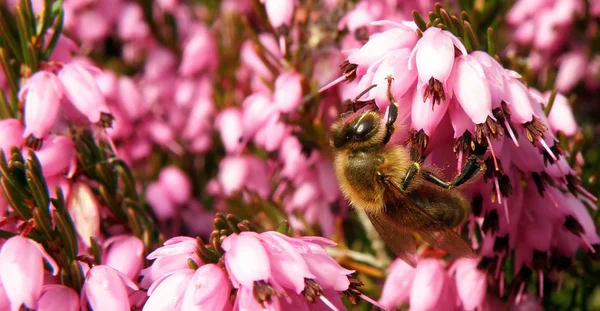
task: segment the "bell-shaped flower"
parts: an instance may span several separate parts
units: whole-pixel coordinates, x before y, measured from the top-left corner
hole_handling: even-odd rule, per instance
[[[174,216],[176,212],[176,205],[169,193],[167,186],[158,182],[154,182],[149,185],[146,189],[145,198],[157,217],[160,221],[164,221]]]
[[[226,108],[219,113],[216,118],[215,127],[220,133],[221,139],[226,151],[230,153],[235,152],[238,148],[242,139],[243,135],[242,119],[242,114],[239,109],[233,108]]]
[[[63,84],[66,96],[76,109],[88,118],[91,123],[98,123],[102,118],[102,114],[110,114],[109,110],[104,97],[101,92],[95,79],[87,68],[77,62],[66,64],[57,75]]]
[[[149,27],[144,20],[144,14],[141,6],[136,3],[132,3],[128,2],[121,8],[117,26],[117,33],[122,40],[131,41],[143,40],[147,38],[150,33]]]
[[[70,191],[67,201],[67,208],[77,232],[82,242],[88,247],[92,246],[90,238],[98,238],[100,233],[100,205],[90,187],[86,183],[80,182],[76,182],[70,190]]]
[[[557,93],[554,100],[552,107],[548,116],[548,121],[551,129],[554,133],[561,132],[568,136],[572,136],[576,134],[579,128],[575,119],[571,108],[568,100],[563,94]],[[546,104],[550,96],[550,92],[544,93],[544,104]]]
[[[358,65],[358,73],[359,77],[363,75],[372,66],[374,67],[378,64],[389,54],[394,51],[400,50],[405,48],[412,49],[417,42],[416,32],[410,27],[404,24],[396,24],[395,27],[380,33],[376,34],[370,36],[368,42],[363,45],[360,49],[348,55],[348,62],[352,64]]]
[[[230,304],[229,299],[231,288],[231,283],[222,268],[213,264],[206,264],[197,269],[189,282],[185,291],[181,305],[182,310],[226,310]]]
[[[182,60],[178,72],[184,76],[191,76],[205,70],[213,70],[216,68],[217,60],[217,56],[215,40],[207,27],[203,25],[195,25],[194,31],[184,44]]]
[[[220,168],[218,178],[222,190],[225,195],[229,196],[235,192],[240,191],[247,183],[250,173],[250,169],[248,163],[247,158],[242,156],[228,156],[221,161],[219,165]]]
[[[84,284],[82,290],[82,305],[88,302],[93,310],[103,310],[126,311],[130,311],[130,304],[127,289],[127,287],[138,291],[138,287],[129,278],[118,271],[106,265],[96,265],[89,270]]]
[[[406,48],[402,48],[391,52],[381,63],[378,68],[373,77],[372,84],[376,84],[378,87],[372,90],[369,97],[374,94],[375,101],[382,112],[389,103],[389,100],[387,95],[388,83],[387,79],[389,76],[393,77],[391,88],[392,94],[396,99],[403,97],[414,85],[417,76],[417,72],[414,66],[409,67],[410,50]]]
[[[154,260],[151,266],[141,271],[142,278],[140,285],[144,288],[148,288],[157,280],[164,275],[177,270],[188,268],[188,259],[192,259],[197,265],[202,263],[195,253],[197,244],[194,238],[181,236],[172,238],[166,241],[163,246],[158,248],[147,256],[147,260]]]
[[[424,102],[423,95],[425,87],[417,85],[412,98],[413,98],[411,111],[412,123],[412,127],[417,130],[423,130],[426,135],[431,136],[443,118],[449,106],[449,101],[442,101],[439,106],[432,103],[432,97],[427,98]]]
[[[391,310],[400,305],[409,302],[409,296],[413,278],[415,273],[415,269],[404,261],[405,260],[397,259],[388,268],[388,274],[383,290],[379,303]]]
[[[253,45],[253,43],[248,40],[242,44],[240,55],[242,63],[250,68],[254,72],[259,76],[269,80],[272,76],[272,74],[268,67],[264,64],[262,60],[258,55]],[[269,54],[273,55],[275,59],[281,59],[281,52],[277,42],[271,34],[261,33],[258,38],[262,46],[268,50]],[[280,66],[277,64],[271,64],[276,67]]]
[[[454,35],[449,32],[436,27],[431,27],[423,32],[423,36],[416,44],[411,54],[411,58],[415,57],[420,84],[427,84],[432,78],[444,84],[448,80],[454,64],[455,48],[458,48],[463,55],[467,54],[466,48]],[[409,69],[412,64],[409,60]]]
[[[238,288],[242,286],[251,290],[255,281],[266,281],[272,276],[269,258],[267,252],[258,238],[258,234],[251,232],[242,232],[239,234],[232,234],[223,240],[222,247],[225,251],[224,259],[226,267],[234,287]]]
[[[484,71],[480,63],[473,57],[469,55],[464,55],[457,58],[454,66],[453,89],[458,103],[475,124],[481,124],[485,122],[488,117],[492,116],[492,102],[491,93],[485,75]]]
[[[181,310],[182,300],[189,283],[194,275],[194,270],[187,268],[183,268],[166,274],[165,274],[155,281],[149,289],[148,294],[149,298],[144,305],[143,311],[176,310]]]
[[[269,21],[274,28],[277,29],[282,26],[290,26],[293,16],[296,0],[262,0],[265,6],[266,11]]]
[[[180,169],[175,166],[169,166],[164,168],[163,168],[159,174],[159,183],[165,187],[169,196],[175,203],[180,204],[186,203],[190,199],[192,190],[191,182],[188,176]]]
[[[296,73],[286,73],[281,74],[275,81],[274,101],[274,105],[280,112],[287,113],[295,111],[302,103],[302,86],[301,84],[302,76]]]
[[[44,282],[44,260],[51,266],[54,274],[58,273],[58,266],[54,260],[44,249],[40,244],[30,239],[17,235],[5,241],[0,250],[0,279],[10,303],[10,310],[15,311],[20,310],[22,304],[29,308],[34,309],[38,309],[38,302],[42,292],[42,286]]]
[[[454,287],[448,276],[441,261],[436,259],[426,258],[420,260],[414,274],[409,300],[411,310],[455,310],[457,304],[456,297],[456,293],[450,293]]]
[[[64,90],[62,83],[55,74],[47,71],[38,71],[29,78],[19,91],[19,96],[20,100],[25,102],[24,115],[25,131],[23,135],[25,138],[32,134],[36,138],[41,139],[47,136],[55,121],[58,115],[61,99],[63,98]]]
[[[105,252],[103,259],[103,264],[113,268],[125,275],[130,279],[135,279],[143,266],[143,260],[144,246],[142,241],[137,237],[130,235],[117,235],[106,240],[103,245]]]
[[[555,82],[555,87],[559,93],[569,93],[575,85],[582,79],[582,72],[585,72],[589,63],[583,51],[574,51],[572,52],[566,53],[561,57],[558,71]]]
[[[71,288],[58,284],[49,284],[42,287],[42,294],[39,300],[39,308],[36,310],[43,311],[76,311],[80,310],[79,297],[78,293]]]
[[[307,264],[297,250],[277,232],[269,231],[260,234],[260,239],[268,254],[271,265],[271,271],[273,279],[280,285],[290,289],[298,295],[304,290],[305,284],[305,279],[315,279],[315,275],[312,274]]]
[[[70,169],[74,168],[76,163],[75,160],[76,152],[74,143],[70,138],[63,136],[55,136],[53,135],[49,137],[39,150],[35,152],[41,164],[43,173],[45,177],[51,177],[66,173]]]
[[[142,117],[150,110],[151,106],[149,102],[145,100],[140,90],[136,84],[131,78],[127,77],[119,77],[117,82],[118,96],[118,101],[122,109],[127,115],[130,120],[134,121]]]
[[[532,121],[534,113],[531,104],[528,90],[523,84],[515,78],[510,77],[505,80],[506,103],[511,112],[511,121],[521,124]]]
[[[458,296],[465,310],[471,310],[482,309],[486,295],[487,285],[487,276],[485,272],[478,269],[477,266],[479,261],[476,259],[472,259],[460,258],[454,262],[453,266],[450,269],[450,274],[454,275]]]
[[[15,147],[20,148],[23,143],[25,134],[23,135],[24,130],[23,126],[19,120],[10,118],[6,119],[0,120],[0,133],[3,133],[0,136],[0,149],[4,151],[5,155],[7,155],[10,153],[10,149],[14,146]]]

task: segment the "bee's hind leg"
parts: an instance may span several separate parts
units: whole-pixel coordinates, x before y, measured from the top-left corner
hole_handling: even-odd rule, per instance
[[[410,185],[414,179],[419,173],[421,170],[419,163],[415,162],[414,161],[408,170],[402,183],[400,186],[403,191],[407,189]]]
[[[480,171],[485,170],[485,165],[480,157],[474,156],[470,156],[467,162],[463,167],[459,175],[455,177],[453,181],[447,181],[437,176],[433,173],[428,171],[423,171],[422,175],[425,180],[446,189],[450,189],[458,187],[464,184],[472,178],[478,175]]]

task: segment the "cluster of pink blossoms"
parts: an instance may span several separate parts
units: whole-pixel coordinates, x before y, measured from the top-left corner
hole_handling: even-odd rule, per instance
[[[560,275],[548,271],[563,271],[572,261],[577,250],[581,248],[593,254],[599,250],[600,241],[593,222],[586,208],[586,203],[593,206],[596,198],[581,187],[579,179],[567,161],[569,153],[560,146],[556,135],[560,132],[570,137],[576,133],[577,126],[564,96],[557,93],[548,116],[544,111],[551,95],[525,86],[516,72],[504,69],[494,58],[481,51],[468,52],[460,39],[448,31],[432,27],[420,31],[414,23],[387,20],[370,23],[385,28],[371,35],[366,43],[358,48],[347,50],[346,59],[340,67],[344,74],[320,90],[324,91],[342,81],[350,82],[339,87],[341,94],[350,99],[372,85],[377,85],[360,99],[365,101],[374,99],[381,112],[388,106],[386,77],[393,76],[391,90],[399,106],[399,120],[396,127],[409,130],[399,135],[398,142],[410,141],[410,147],[423,155],[426,165],[440,167],[448,179],[455,176],[469,156],[486,151],[484,159],[487,168],[480,180],[463,188],[463,192],[471,199],[473,212],[468,225],[468,231],[474,247],[482,256],[478,267],[500,281],[500,296],[504,295],[504,265],[515,249],[514,283],[518,286],[516,300],[519,301],[532,273],[536,271],[541,295],[548,276],[560,283]],[[395,297],[387,296],[384,302],[391,306],[406,301],[407,291],[398,291]],[[469,306],[481,306],[486,295],[477,295],[478,301],[470,301]],[[477,282],[478,286],[486,287],[486,282]],[[483,241],[479,242],[475,235],[483,236]]]
[[[593,51],[586,47],[586,41],[581,42],[582,36],[584,40],[593,40],[599,33],[597,20],[600,15],[600,2],[594,1],[576,0],[550,0],[546,1],[526,0],[518,0],[508,13],[506,19],[513,29],[513,42],[509,49],[516,53],[521,47],[531,47],[532,51],[528,53],[526,61],[527,69],[540,76],[541,82],[551,79],[545,71],[549,65],[556,66],[558,70],[554,86],[560,92],[566,93],[571,91],[579,82],[583,81],[586,87],[592,91],[600,85],[600,56],[597,51]],[[587,17],[591,21],[585,24],[585,29],[576,29],[577,21]],[[573,35],[577,32],[582,35]]]

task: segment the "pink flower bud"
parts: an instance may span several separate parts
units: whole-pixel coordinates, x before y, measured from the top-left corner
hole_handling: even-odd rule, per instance
[[[264,0],[261,2],[264,2],[267,15],[272,26],[276,29],[282,26],[290,26],[293,17],[295,2],[295,0]]]
[[[127,311],[131,310],[126,286],[137,291],[138,288],[129,278],[118,271],[106,265],[96,265],[89,270],[84,284],[82,290],[82,301],[87,300],[93,310],[104,310]]]
[[[121,39],[127,41],[131,41],[142,40],[148,37],[150,30],[148,26],[144,20],[142,8],[136,3],[129,2],[122,7],[118,22],[117,29],[118,34]]]
[[[558,93],[555,98],[552,107],[548,116],[548,121],[553,132],[555,133],[559,131],[563,132],[566,136],[571,136],[575,135],[579,128],[575,119],[567,98],[563,94]],[[547,92],[544,96],[544,103],[546,104],[550,96],[550,92]]]
[[[109,114],[110,112],[96,81],[88,69],[77,63],[71,63],[64,66],[58,75],[64,87],[66,96],[76,109],[88,118],[91,123],[98,123],[101,119],[101,113]]]
[[[235,152],[238,148],[240,144],[242,137],[242,114],[239,109],[233,108],[226,108],[219,113],[216,118],[215,126],[220,133],[221,139],[226,151],[230,153]]]
[[[252,137],[260,127],[264,125],[270,115],[274,110],[270,96],[262,93],[255,93],[246,98],[243,103],[244,111],[242,123],[246,138],[247,137]]]
[[[108,266],[115,269],[131,279],[135,279],[143,266],[143,260],[144,246],[142,241],[137,237],[129,235],[117,235],[119,236],[114,236],[105,241],[103,247],[106,252],[103,256],[103,263]]]
[[[76,154],[74,142],[69,138],[64,136],[56,136],[52,135],[46,140],[41,149],[35,152],[41,164],[43,173],[45,177],[50,177],[66,173],[69,168],[73,168],[75,164],[75,156]]]
[[[448,310],[454,310],[456,305],[456,293],[453,297],[447,293],[452,285],[441,261],[434,259],[427,258],[419,261],[418,265],[415,272],[409,298],[411,310],[438,310],[442,307]]]
[[[509,108],[511,112],[511,121],[521,124],[531,121],[533,117],[533,109],[531,105],[529,93],[526,88],[521,82],[514,78],[508,77],[505,81],[506,103]]]
[[[182,310],[226,310],[229,305],[229,299],[231,288],[231,284],[224,272],[219,266],[212,264],[206,264],[196,270],[193,276],[189,282],[185,291],[181,305]]]
[[[151,106],[144,98],[141,92],[138,87],[132,79],[125,76],[123,76],[118,78],[118,101],[124,112],[126,112],[130,120],[134,121],[138,119],[147,114],[151,107]]]
[[[76,230],[81,240],[87,247],[91,246],[91,237],[98,238],[100,233],[100,205],[91,189],[87,184],[78,181],[72,188],[67,201],[67,208],[72,219]]]
[[[169,195],[175,203],[180,204],[186,203],[190,199],[192,190],[191,182],[189,178],[182,170],[177,167],[173,166],[169,166],[162,169],[159,175],[159,183],[165,187]]]
[[[245,157],[237,156],[227,156],[219,163],[219,172],[218,179],[221,185],[223,193],[228,196],[242,189],[243,186],[245,186],[250,175],[250,170],[247,159]]]
[[[250,67],[257,75],[262,77],[266,79],[270,79],[272,75],[271,72],[266,65],[262,62],[261,58],[257,54],[252,44],[250,41],[246,41],[242,46],[240,51],[242,63]],[[259,40],[264,47],[277,59],[281,59],[281,53],[278,44],[271,34],[264,33],[259,35]]]
[[[79,295],[71,288],[58,284],[51,284],[47,285],[43,285],[42,292],[39,302],[39,308],[36,310],[43,311],[76,311],[80,310],[79,300]]]
[[[94,75],[99,88],[101,92],[107,99],[112,100],[116,99],[118,94],[118,83],[117,85],[118,78],[116,74],[112,71],[108,70],[104,70],[96,75]]]
[[[0,133],[3,133],[0,136],[0,149],[2,149],[6,155],[10,154],[10,149],[14,146],[20,148],[23,143],[23,130],[24,132],[23,126],[19,120],[13,119],[5,119],[0,121]]]
[[[58,266],[52,257],[48,255],[42,246],[36,242],[27,238],[17,235],[7,240],[2,246],[0,250],[0,278],[5,286],[4,289],[9,300],[12,311],[20,310],[21,304],[32,309],[37,309],[38,305],[38,301],[41,295],[44,278],[44,269],[43,260],[45,260],[52,268],[54,274],[58,273]]]
[[[82,41],[87,42],[98,42],[102,40],[108,36],[111,28],[105,16],[102,15],[100,11],[94,10],[83,10],[77,15],[79,25],[85,25],[85,27],[80,27],[82,26],[76,28],[77,37]]]
[[[50,56],[50,60],[55,62],[66,63],[70,62],[72,59],[72,54],[79,52],[79,46],[70,38],[63,33],[59,37],[57,42]],[[48,43],[50,42],[50,38],[54,30],[50,29],[46,32],[44,41]]]
[[[564,54],[561,58],[557,76],[555,83],[556,90],[562,93],[568,93],[582,78],[582,72],[586,72],[585,71],[588,65],[588,61],[585,55],[582,51],[576,51]]]
[[[202,71],[207,70],[211,71],[215,69],[217,64],[217,54],[215,48],[216,44],[212,35],[207,27],[203,25],[195,25],[195,29],[184,45],[182,60],[179,69],[179,73],[184,76],[191,76]]]
[[[144,67],[144,76],[152,80],[157,79],[161,79],[166,74],[171,72],[175,68],[177,64],[177,60],[173,54],[169,49],[157,46],[148,51],[148,55],[145,62]]]
[[[278,110],[284,113],[289,113],[294,111],[302,104],[302,93],[301,76],[296,73],[283,73],[275,80],[274,105]]]
[[[160,8],[166,12],[172,13],[176,13],[175,12],[179,5],[179,0],[157,0],[156,3]]]
[[[19,99],[25,101],[24,117],[25,125],[25,131],[22,136],[26,137],[32,134],[35,138],[42,139],[48,134],[56,119],[59,109],[64,90],[61,82],[53,73],[45,71],[39,71],[32,75],[19,92]]]
[[[175,213],[175,204],[169,194],[166,186],[158,182],[154,182],[156,183],[152,183],[147,187],[145,196],[148,203],[152,208],[155,214],[159,220],[164,221],[172,217]]]

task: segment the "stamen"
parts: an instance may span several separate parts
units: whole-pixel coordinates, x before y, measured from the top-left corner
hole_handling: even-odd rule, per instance
[[[552,194],[551,191],[546,191],[545,193],[549,194],[548,195],[548,197],[552,202],[555,207],[555,208],[559,208],[559,204],[558,203]]]
[[[497,177],[494,177],[494,179],[496,194],[498,202],[498,204],[502,204],[502,197],[500,191],[498,179]]]
[[[500,290],[500,297],[503,298],[505,289],[505,281],[504,277],[505,277],[504,271],[502,271],[500,277],[500,286],[499,284]]]
[[[504,206],[505,217],[506,217],[507,224],[510,224],[509,213],[508,211],[507,200],[504,200],[503,204]]]
[[[359,297],[364,300],[368,302],[374,306],[375,306],[385,311],[386,309],[387,311],[386,307],[380,304],[376,301],[365,295],[361,293]]]
[[[557,293],[560,292],[563,282],[564,276],[564,271],[561,271],[559,274],[558,284],[557,287],[557,291],[556,291]]]
[[[318,93],[321,93],[330,88],[347,79],[345,75],[342,75],[331,82],[322,87],[318,90]]]
[[[543,272],[542,270],[538,270],[538,274],[539,290],[539,297],[542,298],[543,298],[543,291],[544,287],[543,276]]]
[[[516,147],[519,147],[519,144],[517,139],[510,125],[506,119],[504,119],[504,124],[512,140]]]
[[[324,296],[322,295],[320,295],[319,298],[324,304],[332,310],[335,311],[339,311],[339,309],[330,301]]]
[[[490,151],[491,152],[494,163],[495,170],[498,171],[499,169],[496,156],[490,140],[488,135],[485,135],[486,139],[487,140]]]
[[[462,168],[463,154],[463,150],[461,147],[459,150],[457,166],[457,171],[460,172]]]
[[[516,297],[516,301],[515,299],[516,304],[519,304],[521,300],[523,293],[525,285],[524,281],[523,283],[520,284],[517,296]]]
[[[502,260],[502,256],[499,256],[497,261],[495,273],[495,278],[498,278],[499,276],[501,265]]]
[[[598,201],[598,198],[588,191],[583,187],[580,185],[576,185],[577,190],[578,190],[587,197],[594,202]],[[590,204],[592,205],[592,209],[596,210],[598,208],[594,205],[596,204]]]
[[[552,159],[553,161],[557,161],[557,157],[554,154],[550,148],[542,138],[538,138],[538,142],[542,145],[548,154]]]

